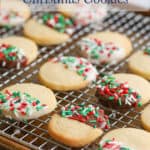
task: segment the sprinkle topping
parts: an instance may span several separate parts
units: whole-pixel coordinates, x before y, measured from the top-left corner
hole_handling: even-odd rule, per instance
[[[0,9],[0,24],[5,26],[6,25],[12,25],[19,24],[24,22],[24,18],[17,12],[9,10],[4,9]]]
[[[148,48],[144,50],[144,54],[150,55],[150,47],[148,47]]]
[[[54,58],[51,60],[49,61],[56,62],[60,62],[66,65],[67,68],[69,69],[77,72],[77,74],[84,77],[84,80],[95,81],[98,74],[97,71],[94,66],[85,59],[80,57],[67,56],[63,56],[63,57]]]
[[[100,84],[97,87],[98,94],[102,97],[101,98],[105,97],[104,98],[109,101],[113,101],[117,103],[118,106],[126,105],[131,106],[137,107],[136,106],[140,107],[142,105],[140,99],[141,101],[141,97],[137,92],[130,88],[128,84],[126,83],[119,83],[114,77],[110,76],[105,76],[107,77],[104,77]]]
[[[125,54],[124,49],[121,48],[116,45],[112,42],[105,43],[98,39],[94,38],[95,39],[91,38],[83,38],[79,44],[80,48],[81,46],[81,51],[86,54],[88,59],[92,62],[96,64],[103,63],[109,63],[113,61],[117,61],[121,60],[124,56]]]
[[[67,118],[73,119],[87,124],[95,128],[108,129],[110,125],[109,126],[109,121],[108,116],[104,114],[104,110],[103,110],[98,107],[96,107],[92,105],[85,106],[83,103],[79,105],[71,105],[68,107],[63,107],[61,111],[61,116]]]
[[[45,13],[42,17],[42,20],[39,20],[39,22],[44,24],[51,28],[52,28],[58,31],[59,32],[64,33],[71,34],[75,31],[74,27],[75,29],[75,25],[73,20],[68,18],[66,18],[61,14],[58,13],[56,14]]]
[[[114,139],[110,140],[102,141],[99,146],[98,150],[134,150],[132,149],[117,141],[114,140],[116,139]]]
[[[100,22],[107,14],[106,6],[104,5],[99,5],[93,4],[87,5],[81,2],[82,3],[76,4],[75,3],[76,8],[73,11],[74,14],[73,17],[78,24],[86,25],[94,22],[98,21]]]
[[[7,63],[17,62],[17,68],[20,68],[20,66],[22,63],[23,61],[25,66],[27,62],[27,58],[26,58],[23,50],[14,46],[6,44],[0,44],[0,62],[1,62],[3,67],[4,67],[8,64]],[[25,61],[22,60],[24,59]]]
[[[30,116],[34,114],[36,112],[40,111],[44,109],[47,109],[47,106],[45,104],[41,104],[40,100],[36,98],[33,97],[27,93],[23,93],[18,91],[11,92],[7,90],[3,93],[0,93],[0,109],[3,114],[3,111],[8,112],[10,111],[14,113],[15,117],[20,118],[19,116]]]

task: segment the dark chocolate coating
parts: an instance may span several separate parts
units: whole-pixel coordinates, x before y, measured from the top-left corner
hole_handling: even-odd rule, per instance
[[[107,95],[102,96],[102,95],[99,94],[99,89],[97,89],[95,96],[97,97],[100,103],[104,106],[114,109],[128,109],[136,106],[135,105],[134,103],[131,105],[129,105],[125,104],[125,97],[121,97],[121,103],[123,104],[119,105],[118,101],[114,100],[109,100],[109,96]]]
[[[4,59],[1,60],[0,58],[0,66],[5,68],[13,68],[17,67],[18,60],[14,61],[8,61],[7,59],[6,64],[5,66],[2,66],[3,60]],[[24,55],[23,57],[20,63],[21,63],[20,67],[25,67],[27,64],[27,59]]]

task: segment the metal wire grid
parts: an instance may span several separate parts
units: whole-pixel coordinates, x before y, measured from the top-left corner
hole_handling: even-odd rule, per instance
[[[88,26],[81,30],[77,33],[67,42],[53,48],[47,47],[43,47],[39,50],[40,54],[38,59],[24,69],[17,71],[13,69],[3,71],[0,77],[0,88],[3,88],[9,84],[19,82],[19,83],[28,82],[33,82],[38,83],[37,76],[38,70],[40,65],[44,62],[50,57],[57,55],[76,55],[75,50],[77,46],[79,39],[84,35],[93,32],[106,30],[117,31],[126,34],[132,40],[133,46],[135,50],[142,50],[148,45],[149,45],[148,41],[150,38],[150,19],[134,13],[128,13],[124,11],[122,12],[112,12],[105,20],[103,25],[96,24]],[[32,120],[27,123],[27,124],[14,121],[11,122],[3,118],[0,122],[0,134],[33,149],[52,149],[50,150],[59,149],[66,149],[71,150],[71,148],[58,143],[52,139],[50,137],[47,132],[47,124],[49,120],[51,115],[47,115],[38,119]],[[100,105],[94,95],[94,83],[87,88],[83,90],[67,92],[55,92],[56,97],[58,101],[58,106],[56,112],[63,106],[69,105],[72,103],[78,103],[82,102],[96,104]],[[106,112],[109,115],[112,128],[126,127],[130,127],[141,128],[139,119],[140,115],[140,110],[132,109],[128,111],[118,111],[107,108],[101,106]],[[99,74],[111,74],[117,72],[126,72],[126,64],[129,58],[127,58],[118,64],[110,64],[103,66],[98,67]],[[88,145],[81,149],[96,149],[98,142],[94,142],[96,144]],[[19,31],[15,29],[4,34],[4,36],[8,36],[9,34],[13,34]],[[96,81],[100,83],[100,78]],[[15,129],[19,129],[20,133],[16,133],[19,131]],[[78,40],[75,42],[73,41]]]

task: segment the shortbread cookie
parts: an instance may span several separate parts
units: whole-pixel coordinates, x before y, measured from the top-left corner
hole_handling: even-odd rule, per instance
[[[111,76],[105,76],[102,80],[97,86],[96,96],[97,96],[99,100],[102,104],[112,108],[121,109],[127,109],[133,107],[140,107],[142,105],[141,101],[141,97],[135,90],[130,87],[129,86],[127,82],[119,82],[115,77]]]
[[[113,138],[117,141],[122,143],[126,145],[125,146],[129,147],[131,150],[150,150],[150,146],[149,142],[150,138],[150,133],[140,129],[130,128],[119,128],[121,129],[116,129],[109,132],[105,135],[104,136],[102,139],[102,141],[108,140],[109,139],[113,139]]]
[[[149,120],[150,114],[150,105],[147,105],[149,106],[145,106],[147,107],[143,109],[145,110],[142,111],[141,118],[142,125],[146,130],[150,131],[150,118]]]
[[[129,54],[132,50],[132,45],[130,41],[126,36],[116,32],[111,32],[105,31],[107,32],[101,32],[92,34],[82,39],[81,40],[79,43],[80,51],[81,49],[81,54],[88,59],[93,63],[98,65],[101,64],[112,63],[116,63],[123,59],[124,58],[129,55]]]
[[[130,148],[123,143],[121,142],[116,141],[114,138],[112,140],[108,140],[108,139],[104,141],[101,141],[99,146],[98,150],[132,150],[134,149]]]
[[[0,26],[14,26],[20,24],[21,24],[29,18],[31,13],[29,7],[23,2],[19,0],[1,0],[0,3]]]
[[[75,30],[76,25],[75,24],[73,20],[69,18],[67,18],[61,14],[57,14],[45,13],[47,14],[42,14],[44,15],[40,18],[35,20],[32,19],[27,22],[24,26],[24,34],[35,41],[36,42],[41,45],[53,45],[62,43],[68,40],[69,39],[69,35],[71,35]]]
[[[85,25],[96,22],[100,22],[106,17],[107,13],[107,9],[106,5],[100,5],[92,4],[88,5],[83,2],[84,3],[72,4],[64,4],[58,5],[58,10],[64,14],[73,18],[77,24]]]
[[[7,116],[5,117],[12,118],[18,120],[25,120],[37,118],[44,115],[49,113],[54,110],[54,109],[56,106],[56,99],[52,91],[49,89],[43,86],[36,84],[29,83],[26,83],[22,84],[16,84],[6,88],[1,92],[0,93],[0,108],[2,115]]]
[[[17,67],[18,69],[23,66],[25,66],[33,61],[38,55],[38,49],[36,44],[32,41],[26,38],[18,36],[10,36],[12,37],[8,37],[1,39],[0,40],[0,66],[9,68],[12,67]]]
[[[150,91],[150,83],[148,81],[141,77],[137,75],[126,73],[119,73],[117,74],[112,75],[117,79],[115,80],[117,80],[121,82],[127,82],[130,88],[134,89],[141,97],[141,102],[143,105],[149,102],[150,98],[150,92],[147,91]]]
[[[48,131],[50,135],[51,136],[56,140],[62,143],[72,147],[81,147],[91,143],[97,139],[101,134],[102,136],[103,130],[110,128],[109,127],[109,123],[108,116],[105,115],[103,110],[99,109],[99,107],[94,107],[93,105],[85,106],[83,104],[79,105],[72,105],[68,107],[62,108],[60,115],[58,114],[54,114],[49,122],[48,127]]]
[[[136,74],[140,75],[149,80],[150,80],[150,47],[148,48],[143,51],[139,51],[132,55],[130,59],[129,58],[128,66],[130,71]]]
[[[42,83],[48,87],[55,90],[66,91],[73,90],[77,90],[83,88],[87,86],[93,81],[95,81],[98,74],[97,71],[93,65],[89,63],[86,59],[78,57],[69,56],[66,56],[62,57],[54,58],[45,63],[40,69],[39,74],[39,78],[41,82]]]

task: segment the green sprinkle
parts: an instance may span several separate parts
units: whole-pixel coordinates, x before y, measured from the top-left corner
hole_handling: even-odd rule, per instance
[[[84,107],[85,105],[84,101],[83,103],[79,104],[79,106]]]
[[[42,107],[44,106],[40,106],[40,105],[36,107],[36,110],[39,111],[44,108]]]
[[[112,50],[111,49],[110,54],[113,54],[114,51]]]
[[[144,53],[150,55],[150,47],[148,47],[148,48],[144,50]]]
[[[62,110],[61,115],[62,117],[66,117],[66,113],[63,111]]]
[[[110,121],[108,119],[107,122],[108,126],[110,126]]]
[[[21,120],[26,124],[29,122],[25,119]]]
[[[66,19],[66,24],[70,26],[74,25],[73,24],[73,20],[71,19]]]
[[[58,32],[64,33],[65,31],[65,29],[63,28],[58,30],[60,31]]]
[[[82,75],[84,71],[85,70],[79,70],[76,72],[80,75]]]
[[[136,96],[137,99],[141,99],[141,96],[139,95]]]
[[[72,111],[70,110],[66,110],[68,111],[62,111],[61,115],[64,117],[72,115]]]
[[[99,113],[96,111],[94,115],[94,116],[98,118],[99,117]]]
[[[120,150],[130,150],[130,148],[122,147],[121,146]]]
[[[2,99],[6,97],[2,94],[4,93],[0,93],[0,99]]]
[[[99,147],[98,150],[103,150],[103,148],[101,147]]]
[[[37,99],[36,104],[40,104],[40,101],[38,100]]]
[[[10,25],[4,25],[4,28],[7,30],[11,29],[13,27]]]
[[[128,91],[130,95],[133,91],[130,87],[128,90]]]
[[[113,96],[109,96],[108,99],[110,100],[114,100],[114,97]]]
[[[2,115],[2,110],[0,108],[0,115]]]
[[[18,97],[20,97],[21,93],[20,95],[20,92],[15,92],[17,91],[13,92],[13,96]]]
[[[96,123],[98,121],[94,120],[91,120],[88,122],[92,123]]]
[[[7,102],[7,99],[1,99],[2,103],[3,103]]]
[[[49,18],[49,15],[47,13],[45,14],[44,14],[42,18],[45,23]],[[50,15],[50,17],[51,17],[51,16]]]
[[[27,107],[26,109],[26,113],[29,117],[30,113],[30,108]]]
[[[138,105],[138,107],[141,107],[142,106],[142,102],[139,102]]]
[[[122,102],[120,98],[119,97],[118,102],[119,106],[123,105],[122,104]]]

